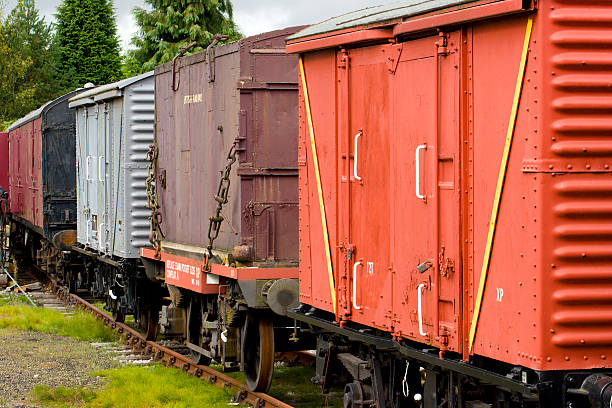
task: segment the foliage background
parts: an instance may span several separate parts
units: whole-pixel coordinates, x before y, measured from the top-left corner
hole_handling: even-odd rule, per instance
[[[3,1],[0,0],[0,60],[2,64],[0,71],[0,131],[6,129],[12,122],[45,103],[89,82],[100,85],[146,72],[172,59],[184,45],[196,42],[190,53],[206,48],[215,34],[225,34],[230,42],[242,38],[233,20],[233,8],[230,0],[144,0],[152,9],[135,8],[133,12],[139,30],[132,40],[132,49],[120,51],[115,14],[111,0],[63,0],[57,10],[56,24],[51,24],[41,17],[34,0],[19,0],[16,8],[2,15]]]

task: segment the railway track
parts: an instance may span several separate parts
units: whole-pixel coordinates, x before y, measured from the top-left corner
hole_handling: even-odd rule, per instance
[[[292,408],[292,406],[263,393],[253,392],[243,383],[207,366],[197,365],[192,362],[190,358],[155,342],[146,340],[146,337],[136,330],[122,323],[115,322],[110,315],[78,296],[68,292],[68,289],[50,279],[51,287],[61,301],[74,307],[90,313],[96,317],[109,327],[119,334],[123,342],[132,348],[135,352],[152,356],[153,360],[161,362],[168,366],[176,367],[208,383],[221,387],[230,388],[236,392],[232,402],[244,405],[250,405],[255,408]]]

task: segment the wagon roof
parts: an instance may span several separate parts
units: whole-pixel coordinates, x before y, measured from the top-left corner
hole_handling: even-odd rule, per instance
[[[232,42],[221,44],[215,46],[215,56],[218,57],[240,51],[241,48],[246,45],[247,47],[251,44],[264,41],[281,36],[285,38],[290,35],[301,29],[306,28],[306,26],[292,26],[258,34],[240,39]],[[185,56],[181,58],[182,64],[186,65],[197,64],[205,61],[207,52],[206,48],[202,50]],[[173,61],[171,61],[155,67],[155,73],[158,75],[172,70]]]
[[[79,89],[72,91],[46,103],[37,109],[29,113],[28,114],[12,123],[7,130],[9,132],[39,118],[44,113],[52,107],[59,103],[63,101],[67,98],[73,95],[84,88],[79,88]]]
[[[114,98],[120,96],[118,92],[131,85],[144,79],[151,77],[155,73],[152,71],[147,72],[138,76],[132,77],[108,84],[99,86],[81,93],[73,97],[69,101],[69,107],[72,108],[83,105],[92,104],[97,101]]]
[[[379,25],[399,19],[435,11],[441,9],[460,5],[477,1],[478,0],[405,0],[396,3],[366,8],[361,10],[347,13],[308,27],[289,37],[287,40],[290,41],[313,36],[362,26],[373,25]]]

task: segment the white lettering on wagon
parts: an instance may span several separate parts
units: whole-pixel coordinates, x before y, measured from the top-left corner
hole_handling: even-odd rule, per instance
[[[201,269],[197,266],[188,264],[177,261],[171,260],[166,260],[166,269],[165,267],[166,280],[174,281],[179,282],[189,282],[192,286],[196,287],[200,287],[201,277]]]
[[[198,93],[200,94],[189,95],[185,95],[184,98],[184,104],[189,104],[198,103],[202,102],[203,98],[202,97],[202,93]]]
[[[503,288],[497,288],[497,302],[502,302],[503,297],[504,293],[504,292]]]

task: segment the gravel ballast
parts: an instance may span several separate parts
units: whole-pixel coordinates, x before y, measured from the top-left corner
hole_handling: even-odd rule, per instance
[[[109,353],[102,353],[92,345],[87,342],[78,341],[65,337],[34,332],[29,332],[6,329],[0,329],[0,407],[25,407],[36,406],[27,402],[33,388],[38,385],[47,385],[52,388],[60,386],[69,387],[86,387],[91,389],[100,388],[102,379],[90,376],[93,372],[116,367],[117,363]]]

